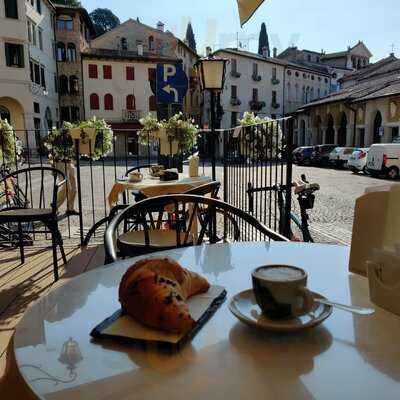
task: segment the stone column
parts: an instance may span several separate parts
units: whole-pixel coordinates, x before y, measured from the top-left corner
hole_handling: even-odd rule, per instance
[[[334,143],[332,144],[337,144],[338,142],[339,131],[339,127],[338,126],[334,126],[333,128],[334,132]]]
[[[347,128],[346,137],[346,146],[350,146],[349,147],[353,146],[353,141],[354,143],[353,136],[353,126]]]

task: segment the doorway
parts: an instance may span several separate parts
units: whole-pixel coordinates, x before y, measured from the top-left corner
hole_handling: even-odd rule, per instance
[[[347,118],[345,113],[342,113],[341,117],[339,130],[338,133],[338,145],[343,147],[346,146],[347,138]]]
[[[375,116],[374,120],[373,129],[373,143],[381,143],[381,139],[383,135],[382,116],[380,111],[378,111]]]

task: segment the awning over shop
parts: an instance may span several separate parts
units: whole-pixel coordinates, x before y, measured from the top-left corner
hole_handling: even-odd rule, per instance
[[[259,7],[264,1],[265,0],[237,0],[239,9],[240,21],[242,26],[248,21]]]

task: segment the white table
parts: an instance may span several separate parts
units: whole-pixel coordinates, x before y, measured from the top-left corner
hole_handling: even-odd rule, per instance
[[[89,335],[90,330],[119,307],[117,291],[122,274],[133,261],[127,260],[89,272],[69,282],[42,299],[29,309],[17,328],[14,342],[17,364],[24,378],[43,399],[105,400],[152,399],[222,399],[400,399],[400,318],[381,309],[371,316],[361,317],[335,310],[330,318],[317,328],[297,334],[275,334],[256,330],[242,324],[229,312],[226,301],[192,341],[178,353],[164,353],[152,347],[144,348],[107,341],[94,343]],[[238,244],[194,247],[165,252],[179,260],[182,264],[205,275],[211,283],[223,285],[228,289],[228,298],[251,286],[250,272],[256,267],[268,263],[296,264],[309,272],[309,287],[335,301],[370,307],[367,280],[360,276],[349,274],[347,270],[349,249],[345,247],[294,243],[236,243]],[[78,343],[83,359],[75,365],[71,375],[59,359],[62,346],[70,337]],[[44,377],[46,373],[70,383],[56,383],[51,380],[35,380]]]

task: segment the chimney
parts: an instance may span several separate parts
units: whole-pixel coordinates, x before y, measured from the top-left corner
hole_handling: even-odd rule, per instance
[[[164,30],[165,26],[163,22],[159,21],[157,24],[157,29],[162,32],[164,32]]]
[[[262,46],[262,55],[264,58],[268,58],[268,47],[264,46],[263,48]]]
[[[211,55],[212,51],[211,47],[209,46],[207,46],[206,49],[206,57],[209,57]]]
[[[277,58],[277,49],[275,46],[273,49],[273,58]]]
[[[143,44],[138,44],[137,47],[138,56],[143,56]]]

